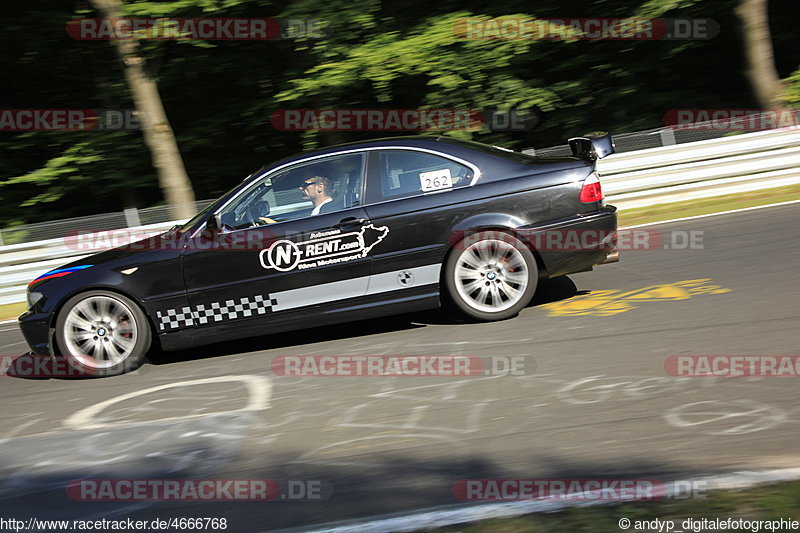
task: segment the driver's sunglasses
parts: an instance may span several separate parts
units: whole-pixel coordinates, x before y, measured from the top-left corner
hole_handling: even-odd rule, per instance
[[[312,185],[318,184],[320,182],[314,181],[310,182],[305,182],[298,188],[303,189],[304,189]]]

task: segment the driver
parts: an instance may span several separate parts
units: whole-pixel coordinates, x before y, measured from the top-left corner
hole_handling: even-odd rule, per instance
[[[317,175],[313,175],[303,180],[299,187],[301,191],[303,200],[310,200],[314,206],[309,216],[314,216],[326,212],[332,208],[330,204],[333,200],[332,196],[334,188],[333,181],[326,177]],[[270,224],[279,222],[271,218],[264,216],[258,217],[261,224]]]
[[[303,181],[299,188],[301,189],[304,200],[309,200],[313,203],[314,207],[310,215],[314,216],[326,211],[323,207],[333,201],[332,195],[333,189],[333,185],[331,180],[322,176],[314,176]]]

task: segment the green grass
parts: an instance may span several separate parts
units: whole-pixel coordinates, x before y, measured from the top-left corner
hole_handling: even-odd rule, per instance
[[[0,321],[15,319],[25,311],[27,306],[25,303],[13,303],[11,304],[0,305]]]
[[[619,210],[619,225],[622,227],[678,218],[693,216],[787,201],[800,200],[800,184],[749,192],[667,204],[655,205],[651,207],[623,210]]]
[[[618,526],[619,519],[628,518],[635,524],[636,520],[671,520],[675,522],[674,529],[683,529],[680,524],[687,518],[708,518],[756,520],[800,520],[800,482],[787,482],[744,490],[712,492],[704,499],[653,501],[569,509],[555,513],[537,513],[514,518],[489,520],[432,530],[430,532],[493,533],[563,533],[580,532],[603,533],[620,533],[624,530]],[[713,530],[707,529],[703,531],[728,531],[727,529]],[[633,532],[637,529],[631,526],[627,531]]]

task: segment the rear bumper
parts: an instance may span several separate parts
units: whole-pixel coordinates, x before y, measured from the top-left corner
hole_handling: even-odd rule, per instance
[[[549,277],[553,277],[591,270],[595,266],[619,261],[619,252],[617,248],[617,209],[613,206],[606,206],[596,211],[573,216],[546,224],[527,226],[518,229],[518,236],[526,241],[529,246],[538,254]]]
[[[620,250],[616,249],[608,253],[607,258],[596,265],[608,264],[612,263],[619,262],[620,258]]]

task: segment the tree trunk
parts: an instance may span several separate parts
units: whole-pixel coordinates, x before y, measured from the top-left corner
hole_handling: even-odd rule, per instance
[[[768,109],[786,107],[781,97],[782,85],[775,64],[768,18],[768,0],[741,0],[736,10],[743,26],[745,51],[747,64],[747,74],[758,101],[762,109]]]
[[[195,198],[191,183],[184,167],[174,134],[169,124],[155,81],[148,76],[144,67],[144,59],[138,55],[139,46],[135,39],[112,41],[123,63],[127,82],[132,94],[141,124],[145,142],[151,152],[153,164],[157,171],[161,189],[175,219],[189,219],[195,214],[194,202]],[[122,18],[123,0],[91,0],[92,5],[107,19]]]

